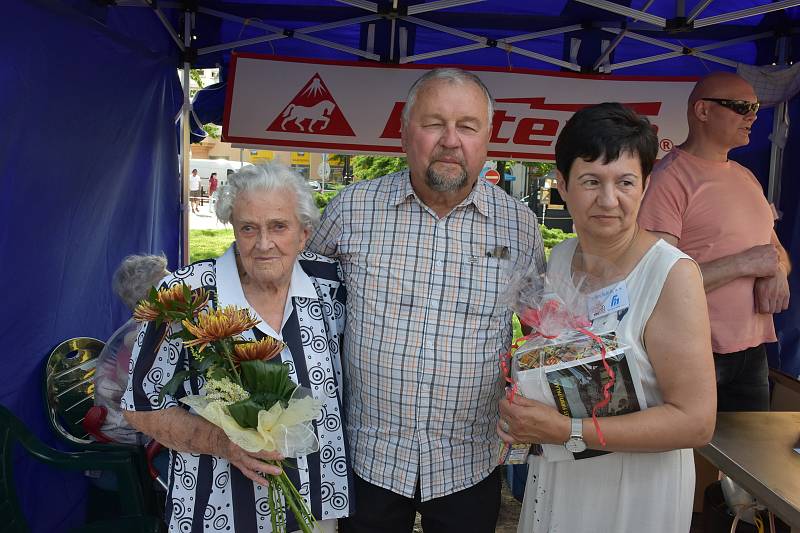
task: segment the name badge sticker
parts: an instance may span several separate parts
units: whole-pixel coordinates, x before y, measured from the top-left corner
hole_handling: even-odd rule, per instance
[[[628,308],[629,304],[627,289],[625,282],[621,281],[622,282],[606,287],[588,295],[587,301],[588,311],[588,318],[592,321],[600,317]]]

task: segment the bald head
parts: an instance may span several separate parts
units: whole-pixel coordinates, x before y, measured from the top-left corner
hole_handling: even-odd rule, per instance
[[[704,154],[710,159],[726,161],[728,150],[748,144],[751,127],[756,118],[757,107],[749,109],[748,104],[757,104],[757,96],[752,86],[739,75],[729,72],[715,72],[697,82],[689,97],[687,111],[689,135],[682,147],[695,155]]]
[[[713,98],[736,99],[741,98],[740,93],[750,94],[755,95],[753,88],[749,83],[737,74],[729,72],[715,72],[703,78],[697,82],[689,97],[688,106],[691,109],[697,101],[703,98]]]

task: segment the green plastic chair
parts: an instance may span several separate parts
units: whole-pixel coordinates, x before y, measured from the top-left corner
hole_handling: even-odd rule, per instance
[[[10,533],[28,533],[29,529],[21,509],[14,482],[14,450],[17,443],[35,459],[57,468],[76,471],[95,470],[111,470],[117,476],[121,514],[119,518],[95,523],[71,530],[75,533],[105,532],[136,533],[162,532],[164,528],[161,520],[147,513],[146,499],[141,487],[141,466],[137,464],[135,457],[125,450],[84,450],[76,452],[64,452],[53,449],[43,444],[5,407],[0,404],[0,452],[2,459],[0,466],[0,521],[3,525],[3,531]]]

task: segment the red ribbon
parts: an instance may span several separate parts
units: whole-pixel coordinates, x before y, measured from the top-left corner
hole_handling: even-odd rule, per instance
[[[593,339],[599,344],[601,353],[601,360],[605,369],[609,376],[609,381],[602,387],[603,399],[594,404],[592,411],[592,420],[600,443],[604,448],[606,445],[606,441],[600,428],[598,418],[596,413],[600,409],[608,405],[611,399],[610,389],[615,385],[615,374],[613,370],[608,364],[606,358],[606,347],[604,342],[599,336],[584,328],[578,328],[577,331],[583,333]]]

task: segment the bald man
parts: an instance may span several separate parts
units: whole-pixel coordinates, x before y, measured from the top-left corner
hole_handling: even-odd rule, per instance
[[[787,276],[790,269],[789,259],[774,230],[774,210],[765,198],[760,184],[749,170],[728,158],[730,149],[747,145],[759,105],[755,91],[749,83],[734,73],[714,73],[699,81],[689,97],[687,115],[690,134],[683,144],[675,148],[656,165],[639,214],[640,227],[654,232],[695,259],[701,266],[708,303],[718,386],[718,411],[756,411],[769,409],[768,371],[765,343],[776,341],[772,315],[788,308],[789,294]]]

